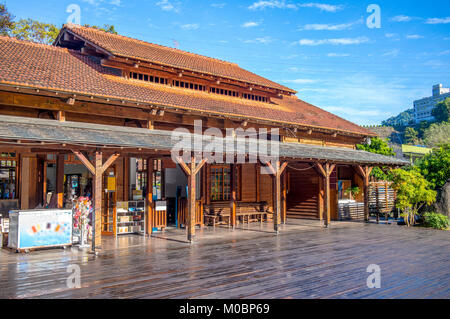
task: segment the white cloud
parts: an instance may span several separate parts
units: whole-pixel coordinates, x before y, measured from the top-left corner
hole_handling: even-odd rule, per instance
[[[250,21],[248,22],[247,22],[243,24],[242,23],[242,27],[247,28],[259,26],[260,23],[258,22]]]
[[[424,23],[431,24],[449,24],[450,22],[450,17],[445,17],[447,18],[430,18]]]
[[[381,55],[384,57],[397,57],[400,51],[399,49],[394,49],[392,50],[387,52]]]
[[[306,79],[296,79],[292,80],[285,80],[279,81],[285,83],[302,84],[310,84],[318,82],[316,81],[318,80]]]
[[[445,50],[447,51],[443,51],[438,54],[439,55],[441,56],[446,55],[450,55],[450,50]]]
[[[393,18],[392,16],[391,21],[400,22],[408,22],[414,19],[413,18],[413,17],[408,16],[404,15],[399,15],[394,17]]]
[[[303,7],[316,8],[322,11],[333,12],[340,10],[344,6],[338,5],[334,5],[319,3],[308,3],[298,4],[287,2],[284,0],[261,0],[254,3],[247,8],[251,10],[256,10],[269,8],[273,9],[277,8],[278,9],[291,9],[296,10]]]
[[[298,89],[301,93],[301,98],[313,104],[323,108],[337,115],[359,124],[377,124],[394,114],[396,114],[408,107],[407,105],[412,105],[412,101],[423,95],[423,88],[417,89],[410,87],[407,80],[400,78],[380,76],[380,77],[364,73],[353,73],[343,76],[331,76],[320,79],[320,86],[312,83],[311,87],[305,87],[292,85],[292,89]]]
[[[252,43],[267,44],[273,42],[273,39],[271,37],[267,36],[265,37],[261,37],[249,40],[244,40],[244,43]]]
[[[385,36],[387,38],[392,38],[397,37],[397,34],[395,33],[386,33]]]
[[[379,116],[385,114],[385,113],[375,109],[365,109],[349,107],[330,106],[326,106],[322,108],[329,112],[334,113],[338,113],[351,116]]]
[[[248,7],[248,9],[253,10],[263,9],[268,8],[289,9],[297,9],[297,6],[294,4],[288,4],[284,1],[268,0],[261,0],[259,1],[254,3]]]
[[[362,20],[357,20],[359,21],[349,23],[341,24],[308,24],[298,29],[300,30],[304,30],[325,31],[323,30],[330,31],[338,31],[350,29],[353,25],[358,24],[362,22]]]
[[[198,24],[186,24],[179,26],[184,30],[196,30],[200,27],[199,26]]]
[[[316,40],[306,39],[302,39],[297,42],[299,45],[306,46],[315,46],[328,44],[333,45],[349,45],[365,43],[369,42],[369,38],[365,37],[358,37],[356,38],[345,38],[323,39]]]
[[[340,10],[344,7],[340,5],[334,5],[318,3],[307,3],[305,4],[301,4],[298,6],[303,7],[311,7],[316,8],[322,10],[320,11],[335,12]]]
[[[423,36],[415,34],[411,35],[406,35],[406,38],[409,39],[419,39],[423,38]]]
[[[328,53],[327,56],[330,57],[346,57],[350,56],[350,54],[344,53]]]
[[[166,11],[170,11],[179,12],[179,9],[176,4],[168,0],[162,0],[156,3],[156,5],[160,7],[161,10]]]
[[[211,6],[217,8],[224,8],[226,5],[226,3],[212,3]]]

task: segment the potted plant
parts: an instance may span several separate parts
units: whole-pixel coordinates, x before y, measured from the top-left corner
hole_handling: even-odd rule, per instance
[[[350,194],[351,199],[353,200],[359,195],[361,190],[360,189],[358,186],[355,186],[347,188],[345,192],[346,194]]]

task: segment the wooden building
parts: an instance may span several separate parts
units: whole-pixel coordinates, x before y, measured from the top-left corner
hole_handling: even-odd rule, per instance
[[[337,185],[359,185],[364,191],[358,199],[366,202],[365,218],[368,219],[368,177],[374,165],[401,166],[405,161],[355,150],[355,145],[375,136],[372,132],[299,99],[295,91],[245,70],[235,64],[92,29],[75,25],[64,25],[53,46],[32,43],[0,36],[0,112],[1,190],[0,211],[15,207],[25,209],[48,205],[48,193],[54,193],[58,207],[65,206],[65,196],[93,193],[95,208],[95,247],[101,247],[101,236],[118,233],[114,222],[117,202],[143,198],[147,202],[147,232],[172,224],[186,226],[188,238],[193,240],[196,226],[225,219],[231,227],[255,217],[273,220],[275,230],[288,218],[311,218],[323,220],[326,226],[337,217],[337,202],[342,192]],[[193,161],[170,159],[174,143],[171,133],[176,127],[201,134],[211,128],[218,128],[225,136],[228,129],[241,129],[247,132],[279,129],[278,147],[280,155],[277,161],[251,161],[249,148],[232,153],[232,163],[208,162],[200,156]],[[166,210],[155,207],[158,200],[167,200]],[[202,132],[194,132],[195,121],[201,121]],[[242,164],[235,159],[241,155],[249,161]]]

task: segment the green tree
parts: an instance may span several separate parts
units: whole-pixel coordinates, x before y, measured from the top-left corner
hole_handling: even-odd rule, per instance
[[[450,98],[446,98],[445,100],[438,103],[432,111],[432,114],[435,118],[438,123],[449,121],[450,113]]]
[[[396,155],[392,148],[388,145],[387,141],[382,139],[378,137],[374,137],[373,139],[372,137],[370,143],[364,144],[357,144],[357,149],[362,150],[373,153],[389,156],[394,156]]]
[[[418,214],[421,207],[426,204],[430,205],[436,201],[437,192],[431,189],[430,183],[416,170],[406,171],[402,169],[397,169],[392,171],[392,188],[397,192],[396,207],[403,211],[402,216],[404,219],[407,226],[414,225],[415,217]]]
[[[59,28],[52,24],[44,23],[31,19],[22,19],[15,23],[13,28],[10,32],[12,36],[22,40],[26,40],[46,44],[51,44],[55,40],[59,33]]]
[[[399,115],[389,118],[381,123],[384,126],[391,126],[397,129],[400,129],[410,124],[414,121],[414,109],[409,109],[405,111],[400,113]]]
[[[115,29],[114,25],[110,25],[106,24],[102,27],[100,27],[93,25],[86,24],[83,26],[96,29],[109,33],[114,34],[118,34],[116,30]]]
[[[357,149],[362,150],[373,153],[388,156],[394,156],[396,155],[392,148],[388,145],[387,141],[377,137],[371,138],[370,144],[357,144]],[[389,180],[389,177],[387,173],[385,173],[385,168],[374,167],[372,171],[371,176],[375,177],[378,180]]]
[[[426,146],[431,147],[437,147],[444,144],[450,143],[450,122],[443,122],[441,123],[433,123],[429,128],[424,131],[424,142]]]
[[[10,30],[13,28],[14,24],[13,19],[14,21],[14,18],[8,11],[5,4],[0,4],[0,35],[5,36],[9,35]]]
[[[406,127],[404,135],[406,144],[413,144],[417,143],[418,136],[418,132],[413,128],[411,127]]]
[[[450,143],[449,143],[433,150],[433,152],[426,155],[422,158],[417,161],[414,169],[424,176],[429,183],[433,189],[441,189],[450,177]]]

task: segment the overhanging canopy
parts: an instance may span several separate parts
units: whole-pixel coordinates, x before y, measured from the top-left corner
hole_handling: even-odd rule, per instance
[[[77,122],[63,122],[52,120],[7,116],[0,116],[0,139],[10,144],[29,142],[39,145],[58,144],[74,145],[80,147],[92,146],[103,147],[111,147],[141,149],[160,151],[168,154],[179,141],[172,139],[172,132],[168,131],[106,125]],[[409,162],[395,158],[352,149],[309,145],[294,143],[271,142],[279,145],[279,157],[284,159],[301,160],[329,161],[338,163],[383,165],[396,166],[408,165]],[[245,148],[236,150],[238,154],[254,154],[248,150],[248,141]],[[200,137],[204,145],[211,143],[209,138]],[[225,143],[226,139],[219,139],[221,143]]]

